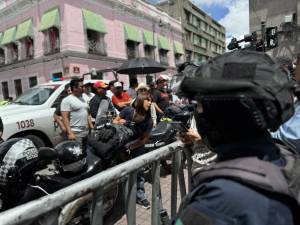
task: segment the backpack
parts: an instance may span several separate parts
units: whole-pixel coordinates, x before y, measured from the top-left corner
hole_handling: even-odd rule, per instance
[[[102,128],[97,129],[94,134],[88,137],[88,143],[94,150],[96,154],[97,155],[106,161],[110,160],[119,152],[124,150],[125,146],[131,139],[133,135],[133,133],[131,129],[123,125],[111,124],[107,124],[102,126],[100,127]]]
[[[287,196],[295,200],[300,207],[300,157],[299,153],[293,151],[281,145],[276,145],[280,148],[280,153],[286,163],[285,167],[281,167],[269,162],[261,160],[256,157],[247,157],[234,159],[210,165],[197,173],[194,177],[195,186],[209,180],[220,178],[230,179],[252,187],[260,189],[268,192]]]

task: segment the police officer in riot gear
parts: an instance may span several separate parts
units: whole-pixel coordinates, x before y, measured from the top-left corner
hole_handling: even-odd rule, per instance
[[[297,224],[296,212],[298,208],[297,198],[290,194],[288,187],[289,182],[283,178],[279,168],[285,168],[286,162],[282,156],[280,148],[272,141],[268,130],[274,131],[284,122],[288,120],[293,114],[293,107],[292,86],[281,68],[267,54],[251,51],[243,51],[237,50],[214,58],[187,75],[182,81],[180,87],[180,93],[192,100],[198,101],[198,105],[195,114],[197,129],[203,140],[218,156],[217,162],[206,167],[194,171],[193,176],[194,189],[182,202],[175,224],[180,225],[230,225],[234,224],[243,225],[288,225]],[[261,169],[260,164],[272,169]],[[283,184],[279,181],[283,179]]]

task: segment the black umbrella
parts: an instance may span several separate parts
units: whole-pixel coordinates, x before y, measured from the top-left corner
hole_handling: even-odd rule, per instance
[[[166,70],[167,68],[155,61],[149,58],[144,58],[135,58],[127,61],[122,64],[117,71],[117,73],[124,74],[148,74],[161,72]]]

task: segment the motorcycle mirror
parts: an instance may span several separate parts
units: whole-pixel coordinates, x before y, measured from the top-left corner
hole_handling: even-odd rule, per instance
[[[55,149],[47,147],[41,147],[39,150],[38,154],[38,158],[41,160],[53,160],[58,158],[58,154]]]

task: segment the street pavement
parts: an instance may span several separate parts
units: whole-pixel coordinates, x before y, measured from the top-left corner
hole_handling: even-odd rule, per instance
[[[171,175],[169,174],[165,176],[161,176],[160,182],[161,182],[162,199],[163,207],[168,211],[168,215],[170,216],[171,204]],[[141,205],[136,205],[136,224],[139,225],[151,225],[151,208],[149,209],[145,209],[140,206]],[[150,202],[151,204],[151,201],[152,185],[146,181],[145,186],[145,187],[147,198]],[[121,219],[116,222],[115,224],[120,225],[127,225],[126,215],[124,215]],[[181,201],[181,199],[179,189],[179,184],[176,186],[178,187],[177,194],[177,206],[178,208]],[[186,188],[187,190],[187,171],[185,171]]]

